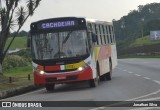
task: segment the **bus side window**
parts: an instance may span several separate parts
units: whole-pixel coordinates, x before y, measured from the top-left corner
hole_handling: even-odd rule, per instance
[[[96,33],[96,29],[95,24],[92,24],[92,31],[95,35]],[[98,42],[97,44],[98,40],[96,43],[97,46]]]
[[[113,33],[112,26],[109,26],[110,34],[111,43],[113,43]]]
[[[102,25],[103,34],[104,40],[104,44],[107,44],[106,36],[106,32],[105,27],[106,26]]]
[[[95,25],[95,30],[97,37],[97,45],[100,45],[99,32],[99,30],[98,25]]]
[[[101,45],[102,44],[100,31],[100,25],[97,25],[97,29],[98,33],[97,32],[98,41],[98,45]]]
[[[88,32],[88,37],[86,38],[88,38],[89,50],[91,50],[92,46],[92,33],[90,32]]]
[[[108,42],[108,45],[110,43],[109,32],[108,25],[106,25],[106,38]]]
[[[92,29],[91,23],[88,23],[87,27],[89,32],[93,30]]]
[[[103,25],[100,26],[101,32],[101,36],[103,46],[105,44],[106,44],[105,40],[105,36],[104,32]]]
[[[102,34],[102,29],[100,24],[99,27],[99,33],[100,31],[99,35],[101,43],[101,45],[103,45],[103,41]]]

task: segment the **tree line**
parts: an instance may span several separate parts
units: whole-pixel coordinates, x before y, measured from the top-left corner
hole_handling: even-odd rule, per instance
[[[29,33],[26,31],[23,30],[19,32],[20,33],[14,32],[10,33],[10,37],[13,37],[17,34],[18,37],[21,37],[28,36]]]
[[[150,3],[152,4],[140,5],[139,5],[137,10],[133,10],[128,13],[128,15],[121,17],[120,20],[114,20],[113,22],[115,30],[116,37],[117,41],[121,42],[122,41],[133,40],[137,38],[145,36],[150,34],[150,31],[155,30],[160,30],[160,3]]]

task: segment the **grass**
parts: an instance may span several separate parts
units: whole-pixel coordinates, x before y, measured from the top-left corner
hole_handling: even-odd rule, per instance
[[[11,47],[11,49],[18,48],[26,48],[27,44],[27,37],[16,37],[11,45],[10,49]],[[12,38],[8,38],[7,42],[6,43],[6,48],[8,46]]]
[[[145,45],[159,44],[160,44],[160,40],[158,41],[159,40],[156,41],[150,40],[150,36],[149,35],[142,38],[139,38],[137,39],[129,45],[130,49],[132,47],[137,47]]]
[[[11,88],[13,88],[26,85],[33,84],[33,76],[32,72],[33,73],[32,67],[31,65],[24,67],[18,67],[6,70],[4,70],[4,76],[0,76],[0,78],[4,77],[2,78],[8,81],[7,82],[1,83],[0,84],[0,91],[7,90]],[[13,82],[11,83],[9,83],[9,77],[12,77],[13,78]],[[28,80],[28,74],[30,74],[31,78],[31,80]]]
[[[23,67],[18,67],[10,69],[4,70],[4,74],[5,76],[18,77],[25,77],[27,75],[32,73],[33,72],[32,67],[31,65]]]

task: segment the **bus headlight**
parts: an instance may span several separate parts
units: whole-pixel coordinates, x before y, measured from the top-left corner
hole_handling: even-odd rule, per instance
[[[42,75],[45,73],[43,70],[39,70],[39,69],[34,67],[34,71]]]
[[[39,73],[43,75],[44,73],[44,71],[40,71]]]
[[[79,67],[78,70],[78,71],[82,71],[84,68],[83,67]]]
[[[78,68],[78,71],[81,71],[88,67],[89,65],[87,63],[85,64],[81,67]]]

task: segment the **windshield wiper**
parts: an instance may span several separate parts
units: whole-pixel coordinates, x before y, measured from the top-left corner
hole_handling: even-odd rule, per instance
[[[60,50],[61,52],[63,49],[63,44],[65,44],[69,38],[71,33],[74,31],[69,31],[71,32],[68,32],[67,36],[65,38],[62,43],[62,46]]]
[[[74,31],[70,31],[65,38],[62,43],[63,43],[63,44],[67,42],[67,41],[70,36],[70,34]]]

